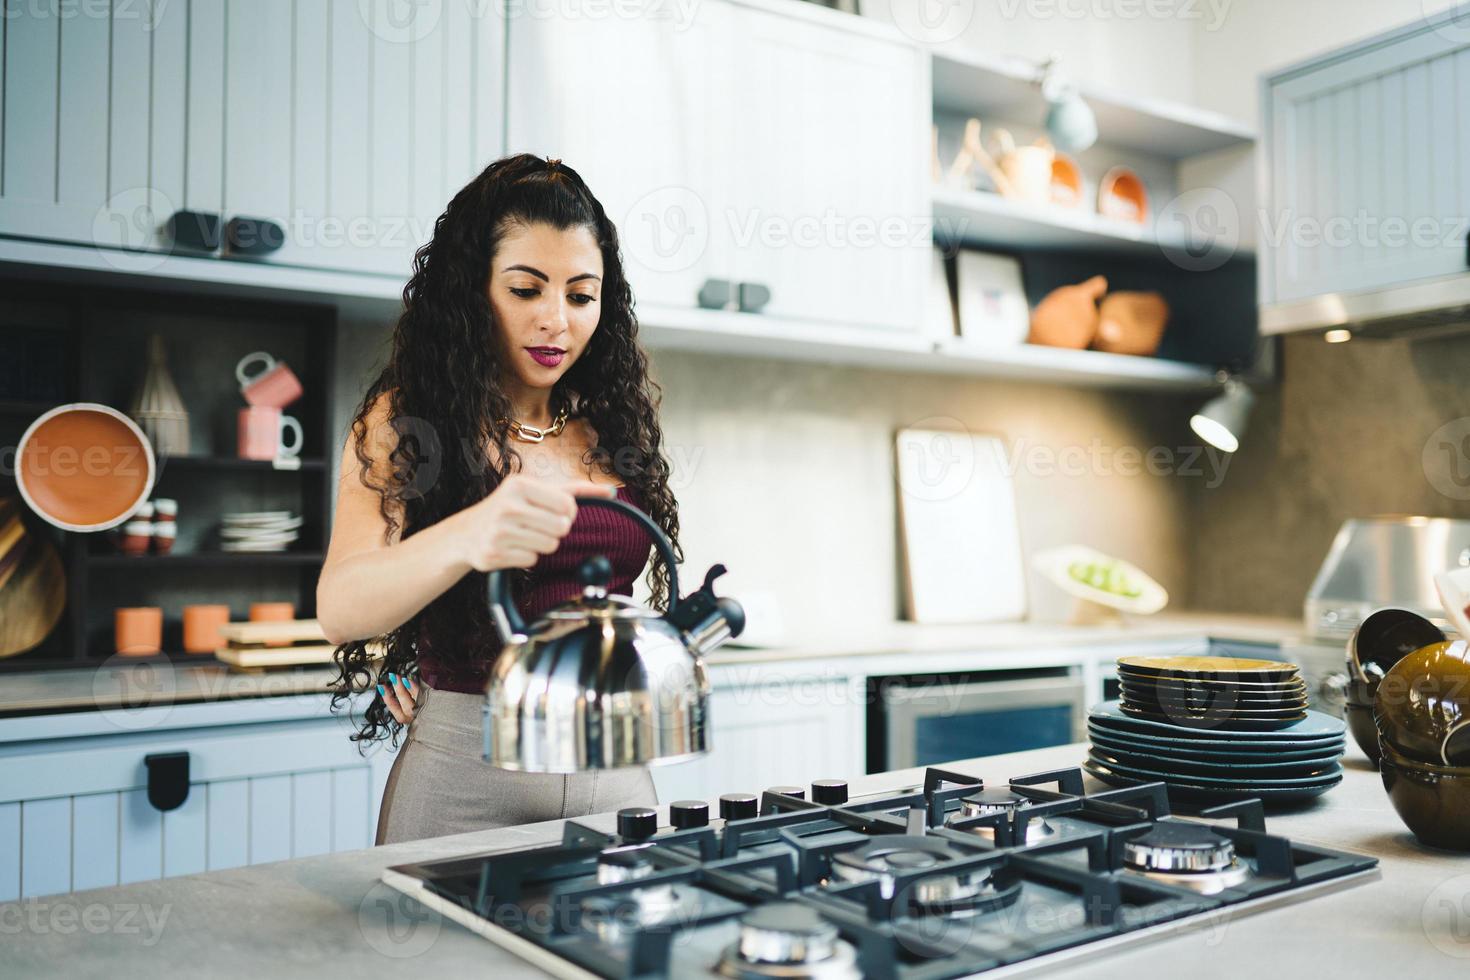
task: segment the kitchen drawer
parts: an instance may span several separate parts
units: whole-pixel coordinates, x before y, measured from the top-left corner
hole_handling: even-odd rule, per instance
[[[0,746],[0,900],[77,890],[371,846],[379,801],[390,757],[386,751],[360,755],[345,717],[320,718],[44,739]],[[148,802],[146,756],[178,752],[189,753],[189,792],[183,804],[163,812]]]

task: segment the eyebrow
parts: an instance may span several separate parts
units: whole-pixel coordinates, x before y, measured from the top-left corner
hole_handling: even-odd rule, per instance
[[[544,281],[549,283],[549,277],[541,271],[532,267],[524,265],[512,265],[505,268],[502,272],[521,271],[531,274]],[[568,284],[587,279],[600,281],[600,277],[590,272],[586,272],[572,277],[567,280]]]

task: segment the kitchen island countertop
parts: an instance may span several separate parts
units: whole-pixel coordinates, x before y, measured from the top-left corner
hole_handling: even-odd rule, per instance
[[[899,621],[809,641],[766,647],[723,646],[706,658],[710,666],[770,664],[840,658],[1021,650],[1048,650],[1176,640],[1182,644],[1208,639],[1275,645],[1301,632],[1298,620],[1202,612],[1185,612],[1126,618],[1115,623],[1084,626],[1032,622],[934,625]],[[216,661],[206,663],[134,661],[115,656],[95,669],[68,669],[10,673],[0,688],[0,716],[104,709],[129,706],[234,701],[250,698],[324,694],[338,671],[329,666],[237,674]]]
[[[545,974],[456,924],[432,915],[414,923],[393,916],[397,894],[378,881],[384,867],[559,840],[563,821],[553,821],[0,905],[0,976],[57,975],[104,978],[149,975],[309,977],[369,975],[538,977]],[[1200,978],[1387,975],[1420,978],[1459,975],[1470,965],[1470,856],[1436,852],[1419,846],[1399,822],[1365,758],[1350,749],[1345,782],[1313,805],[1268,816],[1268,829],[1300,841],[1372,855],[1381,861],[1381,876],[1338,891],[1230,920],[1212,919],[1201,928],[1059,964],[1049,976],[1188,976]],[[1075,765],[1085,757],[1085,746],[1074,745],[947,764],[995,784],[1010,776]],[[884,792],[917,782],[921,769],[853,778],[853,794]],[[611,833],[615,819],[608,813],[580,821]]]

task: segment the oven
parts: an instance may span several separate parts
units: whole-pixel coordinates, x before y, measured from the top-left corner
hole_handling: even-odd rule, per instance
[[[872,773],[1085,741],[1087,692],[1080,666],[1035,669],[877,676],[867,679],[867,771]]]

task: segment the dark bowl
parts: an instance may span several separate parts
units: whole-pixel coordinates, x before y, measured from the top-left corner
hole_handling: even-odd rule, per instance
[[[1375,723],[1372,704],[1357,703],[1350,699],[1344,705],[1344,712],[1347,726],[1357,744],[1376,766],[1380,758],[1379,741],[1379,732]]]
[[[1379,764],[1382,781],[1394,808],[1405,824],[1423,844],[1442,849],[1470,852],[1470,770],[1462,768],[1417,766],[1386,747]]]
[[[1430,620],[1410,610],[1390,607],[1374,611],[1362,620],[1347,644],[1347,658],[1350,676],[1357,680],[1366,680],[1371,685],[1384,675],[1400,660],[1414,651],[1446,639],[1445,633]]]
[[[1462,640],[1435,643],[1401,658],[1378,685],[1373,703],[1376,726],[1386,742],[1414,763],[1451,766],[1470,765],[1470,664],[1470,647]]]

